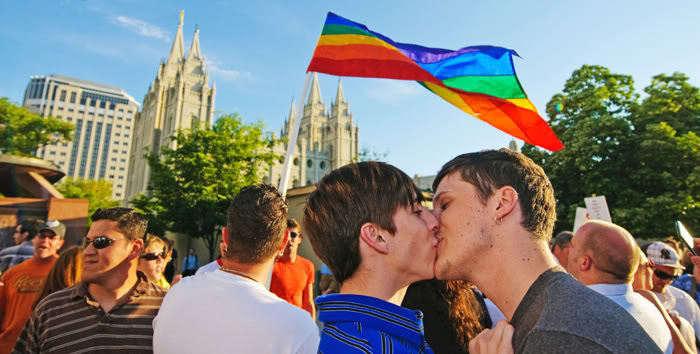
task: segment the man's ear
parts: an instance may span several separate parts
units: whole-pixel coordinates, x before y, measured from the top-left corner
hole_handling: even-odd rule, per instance
[[[228,243],[228,235],[229,237],[228,229],[227,227],[223,227],[222,230],[222,242],[224,245],[224,247],[227,247]]]
[[[518,203],[518,194],[513,187],[509,186],[504,186],[495,191],[495,195],[497,199],[498,204],[496,208],[495,215],[495,220],[501,220],[505,217],[509,215],[515,208]]]
[[[376,251],[382,254],[386,254],[389,252],[387,240],[383,235],[385,232],[379,227],[373,223],[367,222],[362,225],[360,231],[360,240]]]
[[[591,257],[587,256],[581,256],[583,257],[583,261],[580,266],[579,265],[581,271],[588,271],[590,270],[593,263]]]
[[[128,257],[130,261],[131,260],[139,257],[143,248],[144,243],[142,239],[138,239],[133,241],[132,246],[132,250]]]

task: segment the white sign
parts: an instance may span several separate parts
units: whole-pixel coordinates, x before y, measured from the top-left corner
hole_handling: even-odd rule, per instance
[[[575,220],[573,230],[574,233],[588,220],[590,219],[588,214],[588,210],[586,208],[578,207],[577,206]]]
[[[608,222],[612,222],[611,216],[606,201],[605,196],[597,196],[595,197],[589,197],[584,199],[589,216],[591,220],[600,220]]]

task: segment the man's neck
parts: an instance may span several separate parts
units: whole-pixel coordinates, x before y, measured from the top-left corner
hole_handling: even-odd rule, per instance
[[[43,258],[39,256],[39,255],[35,253],[32,257],[32,258],[35,262],[42,263],[48,263],[53,261],[57,258],[57,254],[53,254],[47,257]]]
[[[532,242],[530,233],[510,235],[509,240],[518,240],[507,244],[502,248],[502,252],[494,252],[482,256],[480,262],[480,269],[472,271],[472,277],[471,282],[488,298],[495,303],[509,321],[514,317],[515,312],[529,289],[541,274],[557,265],[545,241]],[[497,249],[496,245],[491,249]]]
[[[117,305],[123,301],[125,297],[129,296],[139,281],[137,273],[136,263],[125,272],[118,272],[118,269],[113,269],[113,274],[107,275],[105,280],[100,282],[92,282],[88,284],[88,292],[93,299],[100,304],[105,313],[109,312]]]
[[[234,271],[242,273],[248,276],[254,280],[261,284],[265,284],[267,280],[269,274],[272,268],[272,263],[274,262],[274,258],[270,258],[270,259],[262,263],[256,264],[247,264],[238,262],[232,259],[228,259],[224,258],[222,261],[222,268],[226,268]],[[234,273],[232,276],[236,276]]]
[[[278,259],[278,261],[285,262],[293,263],[295,262],[297,258],[297,254],[295,253],[291,254],[291,253],[288,255],[284,255]]]
[[[384,272],[376,272],[369,270],[358,270],[351,278],[344,281],[340,290],[340,294],[354,294],[368,296],[380,299],[394,304],[400,306],[402,302],[409,284],[406,284],[397,282],[398,277],[389,274]]]

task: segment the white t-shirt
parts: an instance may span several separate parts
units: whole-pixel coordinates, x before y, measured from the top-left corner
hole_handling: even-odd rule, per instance
[[[661,302],[668,311],[676,311],[680,316],[684,318],[693,326],[696,337],[700,338],[700,309],[695,301],[684,291],[675,287],[668,285],[664,293],[655,293]]]
[[[206,273],[212,272],[219,269],[221,267],[216,260],[215,260],[201,267],[196,271],[195,275],[200,275]]]
[[[634,292],[630,284],[595,284],[587,286],[591,289],[607,297],[625,309],[641,326],[664,353],[671,354],[674,348],[670,330],[667,326],[662,314],[653,304],[642,296]]]
[[[197,276],[186,277],[170,289],[163,301],[158,314],[153,322],[154,333],[153,344],[154,353],[172,354],[179,353],[229,353],[254,354],[263,353],[288,354],[317,353],[320,338],[318,328],[307,312],[282,300],[255,281],[217,270]]]

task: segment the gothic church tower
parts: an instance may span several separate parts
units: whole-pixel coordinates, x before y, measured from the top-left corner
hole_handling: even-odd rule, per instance
[[[143,157],[144,153],[159,152],[161,146],[172,143],[169,139],[179,129],[186,129],[212,125],[215,103],[216,86],[214,82],[209,88],[209,72],[207,71],[206,60],[201,53],[199,41],[199,30],[195,29],[194,36],[190,49],[185,57],[183,36],[182,32],[184,12],[181,12],[179,25],[167,61],[161,61],[156,77],[144,98],[141,111],[136,116],[129,166],[130,176],[128,176],[125,203],[138,194],[146,192],[150,174],[147,162]]]
[[[329,171],[356,161],[358,157],[358,143],[359,127],[354,123],[352,114],[344,95],[342,84],[339,80],[335,100],[331,103],[330,112],[323,101],[316,72],[314,73],[308,99],[304,107],[301,119],[297,147],[294,152],[289,187],[293,188],[311,185],[319,180]],[[278,186],[282,172],[282,163],[272,166],[270,174],[265,177],[265,182]],[[281,136],[288,137],[296,117],[293,103],[289,115],[281,132]],[[282,155],[286,152],[287,143],[276,146],[274,151]]]

